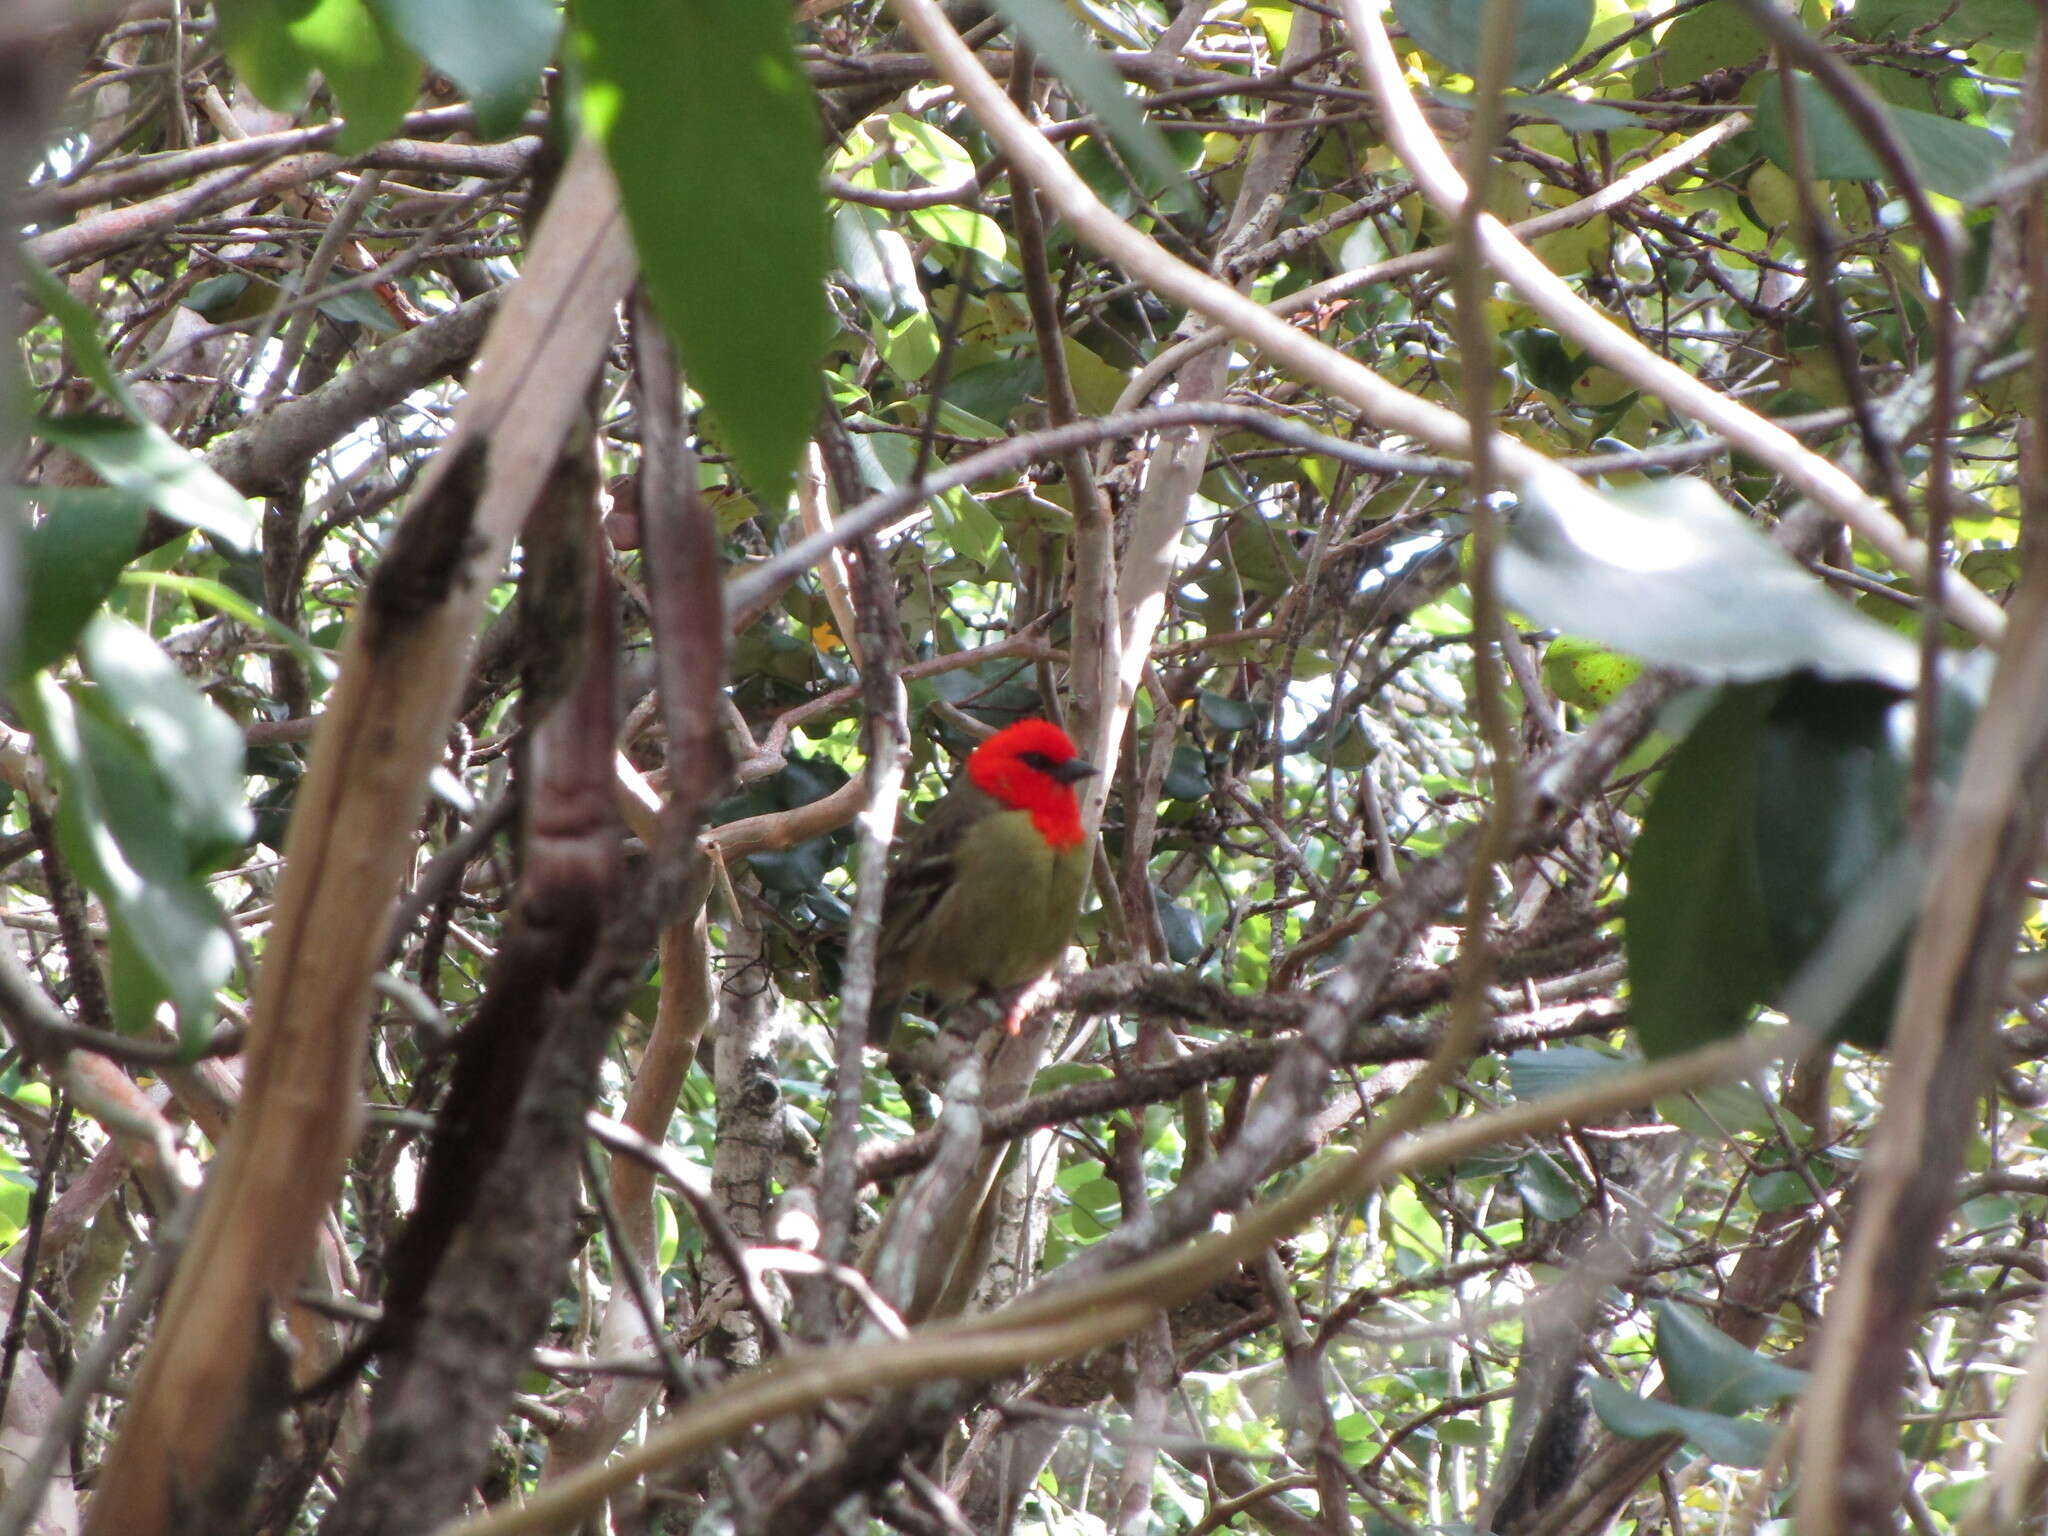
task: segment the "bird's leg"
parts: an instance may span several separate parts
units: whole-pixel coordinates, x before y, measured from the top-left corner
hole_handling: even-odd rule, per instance
[[[1016,1037],[1021,1033],[1023,1025],[1032,1012],[1053,996],[1057,987],[1057,978],[1051,974],[1024,985],[1010,996],[1001,1016],[1002,1029],[1007,1036]]]

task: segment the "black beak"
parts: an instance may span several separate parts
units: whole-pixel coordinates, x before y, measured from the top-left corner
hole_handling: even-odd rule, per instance
[[[1062,783],[1070,784],[1095,775],[1099,770],[1093,765],[1078,758],[1073,758],[1052,766],[1047,770],[1054,779]]]

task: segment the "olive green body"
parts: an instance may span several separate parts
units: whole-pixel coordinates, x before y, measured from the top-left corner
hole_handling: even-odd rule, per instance
[[[885,894],[877,966],[876,1001],[868,1036],[878,1043],[887,1038],[903,996],[922,990],[944,1003],[1020,988],[1050,969],[1070,942],[1087,872],[1086,842],[1058,850],[1049,844],[1027,811],[1007,808],[964,780],[945,797],[903,847]]]

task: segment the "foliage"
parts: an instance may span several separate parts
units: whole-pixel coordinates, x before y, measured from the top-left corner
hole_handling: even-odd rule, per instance
[[[1937,1219],[1897,1278],[1904,1459],[1922,1529],[2020,1529],[1991,1429],[2027,1385],[2043,1206],[2036,742],[1997,692],[2036,602],[2018,233],[2026,189],[2003,175],[2042,86],[2030,3],[1889,0],[1799,7],[1811,52],[1779,51],[1748,1],[1523,0],[1487,205],[1511,227],[1552,216],[1682,145],[1654,185],[1522,231],[1575,304],[1803,443],[1735,449],[1540,294],[1490,289],[1484,357],[1458,347],[1455,220],[1416,188],[1344,26],[1318,6],[1013,1],[948,9],[1045,143],[1159,265],[1109,260],[1077,201],[1044,185],[891,6],[424,0],[186,0],[74,26],[18,213],[24,440],[0,558],[0,1013],[14,1045],[0,1080],[0,1234],[32,1272],[1,1428],[95,1485],[181,1312],[127,1339],[222,1147],[305,1178],[247,1238],[318,1292],[269,1295],[243,1333],[289,1324],[301,1387],[344,1356],[362,1305],[384,1305],[376,1392],[350,1378],[293,1429],[296,1456],[235,1447],[230,1530],[428,1529],[615,1457],[675,1452],[660,1500],[613,1506],[616,1529],[874,1529],[1301,1529],[1724,1529],[1786,1516],[1809,1461],[1784,1426],[1845,1379],[1825,1353],[1877,1124],[1906,1074],[1886,1053],[1939,913],[2009,886],[2017,915],[1969,931],[1988,999],[1937,1061],[1997,1052],[1997,1090],[1916,1122]],[[1068,966],[1022,1036],[933,1019],[991,1059],[978,1096],[994,1150],[977,1173],[963,1076],[901,1085],[870,1054],[857,1099],[834,1100],[840,1009],[857,986],[868,725],[900,683],[910,735],[902,811],[919,817],[988,727],[1057,711],[1107,768],[1098,869]],[[592,296],[594,376],[539,380],[579,423],[531,484],[491,489],[497,446],[538,426],[465,417],[479,344],[552,321],[514,314],[585,135],[601,144],[617,196],[554,297],[600,282],[611,231],[628,230],[645,296]],[[1331,381],[1163,296],[1178,257],[1433,407],[1489,400],[1507,453],[1478,503],[1454,433],[1388,425]],[[1495,4],[1395,2],[1396,50],[1434,132],[1462,156]],[[484,615],[432,632],[461,697],[416,712],[382,671],[485,537],[466,519],[492,493],[533,499],[518,559],[474,587]],[[462,1394],[418,1386],[443,1287],[551,1246],[530,1329],[508,1303]],[[295,984],[352,996],[343,940],[376,957],[367,1042],[313,1095],[281,1090]],[[682,807],[607,845],[611,764],[563,768],[548,713],[620,703],[624,764]],[[774,1454],[688,1440],[698,1410],[788,1382],[762,1361],[805,1348],[834,1402],[774,1406]],[[519,1201],[448,1194],[441,1160],[484,1167],[550,1090],[574,1129]],[[334,828],[322,797],[409,729],[440,745],[381,828]],[[1982,879],[1943,889],[1949,810],[2002,743],[2020,765],[1988,803]],[[1791,1022],[1821,1039],[1630,1096],[1631,1071]],[[584,659],[583,536],[623,605],[618,673],[575,693]],[[298,881],[361,879],[359,931],[272,944]],[[368,1106],[336,1189],[276,1153],[293,1121],[348,1125]],[[582,1068],[548,1029],[489,1031],[587,998],[601,1029]],[[393,1425],[445,1417],[452,1492],[427,1479]],[[832,558],[777,563],[808,535],[898,497]],[[75,1425],[58,1416],[61,1378],[120,1366],[130,1389],[92,1380]],[[791,1250],[848,1239],[858,1294]],[[397,843],[402,891],[352,873],[379,836]],[[416,1201],[449,1243],[423,1270],[402,1231]],[[710,617],[714,558],[733,601],[722,661]],[[188,1274],[236,1246],[200,1226]],[[1522,1457],[1543,1416],[1561,1460]]]

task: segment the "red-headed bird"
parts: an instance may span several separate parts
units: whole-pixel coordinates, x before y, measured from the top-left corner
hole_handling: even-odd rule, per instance
[[[964,772],[924,822],[903,841],[892,862],[883,902],[875,995],[868,1034],[874,1044],[888,1040],[904,996],[921,989],[941,1003],[992,997],[1021,988],[1049,972],[1070,942],[1088,868],[1076,783],[1095,773],[1061,727],[1034,717],[1003,728],[972,750]]]

